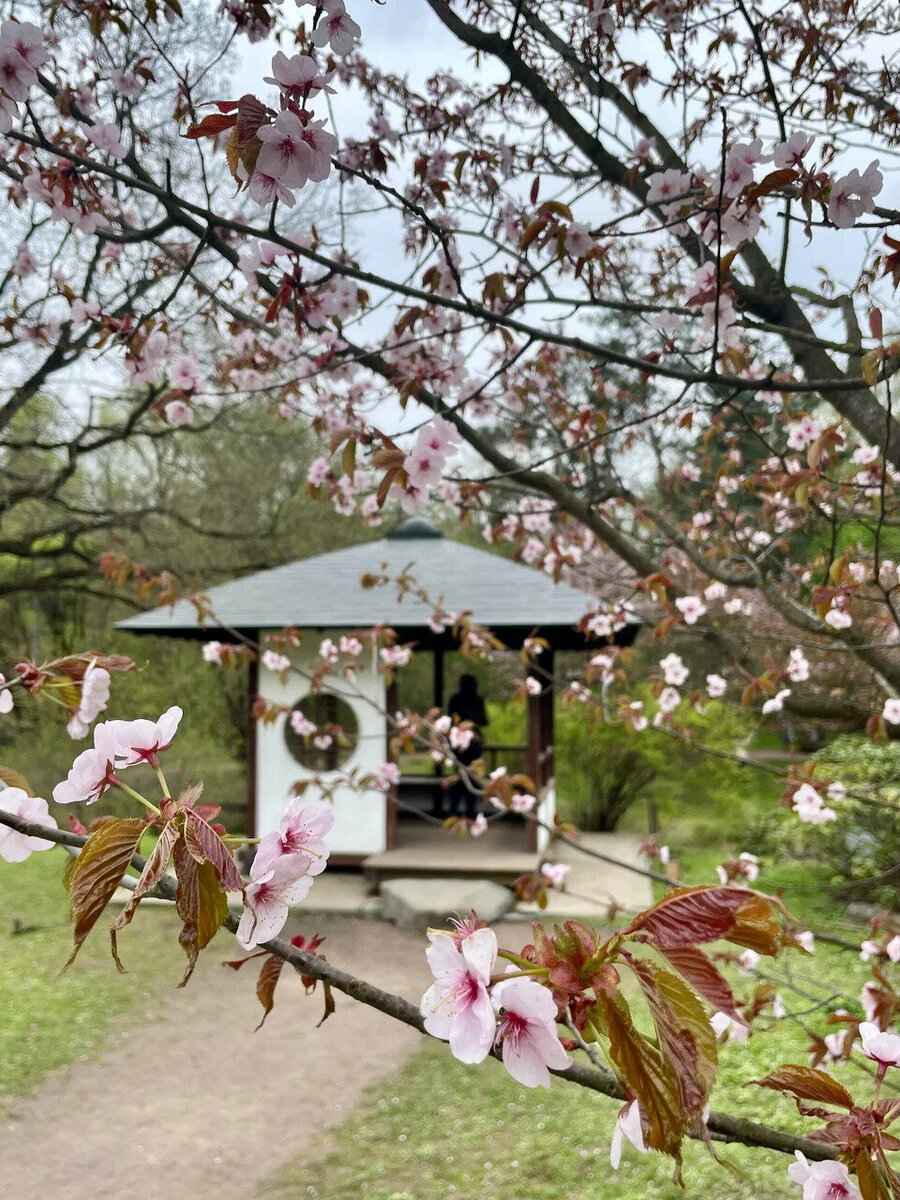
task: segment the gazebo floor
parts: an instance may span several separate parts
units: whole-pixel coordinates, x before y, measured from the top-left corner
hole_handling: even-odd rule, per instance
[[[399,822],[397,848],[367,857],[361,865],[366,877],[375,885],[386,879],[414,876],[446,876],[475,877],[509,885],[522,874],[536,870],[539,862],[538,853],[528,848],[528,835],[524,823],[496,821],[482,837],[461,839],[450,832],[414,819]]]

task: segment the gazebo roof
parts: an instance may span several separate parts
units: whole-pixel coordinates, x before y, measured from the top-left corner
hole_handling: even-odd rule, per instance
[[[365,588],[361,582],[364,575],[385,574],[393,578],[408,569],[418,588],[452,612],[470,612],[473,620],[491,628],[509,645],[538,627],[545,636],[556,630],[562,636],[552,639],[561,648],[584,646],[584,638],[572,628],[597,598],[588,593],[553,580],[541,572],[492,553],[447,538],[426,521],[415,517],[382,539],[302,559],[213,587],[208,593],[214,613],[223,626],[242,630],[283,628],[288,625],[317,629],[366,628],[383,621],[399,631],[426,631],[432,607],[411,594],[401,597],[395,584]],[[136,633],[208,636],[221,628],[214,619],[200,628],[194,606],[185,600],[120,621],[116,627]],[[630,642],[634,630],[616,639]]]

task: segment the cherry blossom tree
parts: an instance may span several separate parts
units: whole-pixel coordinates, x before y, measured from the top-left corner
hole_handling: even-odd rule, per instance
[[[602,0],[418,0],[414,7],[455,49],[419,82],[367,57],[366,36],[392,6],[350,13],[342,0],[287,6],[226,0],[219,13],[228,36],[184,65],[166,47],[166,30],[191,26],[177,0],[80,5],[59,0],[47,9],[17,3],[0,28],[0,132],[14,224],[2,286],[10,371],[0,411],[0,436],[54,375],[77,363],[126,382],[135,398],[128,417],[164,431],[212,420],[225,404],[262,392],[283,421],[308,423],[322,443],[307,480],[309,492],[372,524],[386,505],[442,504],[480,527],[485,538],[557,578],[585,578],[605,558],[608,576],[582,626],[596,648],[582,679],[562,681],[567,693],[638,736],[684,737],[683,706],[728,701],[759,711],[839,719],[884,739],[899,723],[897,500],[900,440],[892,390],[900,358],[894,291],[900,282],[900,248],[890,186],[897,155],[895,4],[664,0],[640,6]],[[111,788],[130,796],[143,815],[59,831],[26,786],[0,814],[4,850],[17,859],[57,841],[80,849],[69,875],[76,953],[131,863],[139,870],[131,902],[112,927],[112,951],[141,898],[153,889],[177,903],[188,968],[222,925],[265,956],[259,992],[268,1013],[282,963],[443,1039],[469,1063],[494,1053],[524,1086],[544,1085],[552,1072],[623,1101],[615,1141],[679,1157],[683,1138],[719,1136],[797,1153],[789,1174],[807,1196],[900,1196],[889,1156],[896,1102],[880,1098],[880,1076],[897,1065],[895,1020],[900,994],[879,971],[841,1038],[806,1067],[788,1063],[757,1083],[794,1097],[802,1114],[825,1124],[807,1139],[707,1111],[720,1038],[745,1039],[760,1010],[739,1003],[703,947],[725,938],[751,973],[762,956],[813,952],[812,938],[776,900],[750,888],[758,868],[750,851],[723,865],[720,885],[676,890],[607,939],[573,922],[512,951],[476,920],[433,935],[428,955],[437,980],[418,1010],[276,936],[327,860],[327,812],[295,805],[242,879],[229,836],[195,786],[173,798],[162,765],[182,713],[175,704],[156,721],[100,722],[113,672],[130,664],[87,653],[51,663],[20,663],[0,678],[0,714],[21,700],[55,695],[74,737],[93,736],[54,795],[58,803],[89,804]],[[783,800],[801,822],[827,824],[850,794],[811,763],[786,771]],[[414,650],[377,629],[321,648],[316,678],[351,674],[366,637],[386,674],[405,669]],[[451,762],[471,732],[435,714],[390,714],[398,741],[421,739]],[[239,94],[213,68],[236,38],[272,45],[271,70]],[[639,679],[613,636],[636,609],[661,645],[657,670]],[[449,595],[432,598],[436,628],[455,628],[467,653],[490,656],[498,641],[451,607]],[[297,635],[288,629],[265,647],[216,643],[210,662],[258,653],[272,670],[290,672]],[[860,1052],[877,1063],[878,1087],[856,1097],[818,1066]],[[530,780],[462,773],[495,806],[529,814]],[[294,222],[318,188],[337,184],[336,217],[328,226]],[[522,694],[558,685],[534,646],[525,651]],[[696,639],[715,654],[715,670],[694,680],[676,648]],[[141,760],[156,771],[161,797],[138,794],[121,774]],[[366,125],[342,136],[336,116],[345,97],[364,98]],[[625,975],[643,997],[655,1035],[634,1024]],[[164,108],[144,122],[137,100],[163,78]],[[890,958],[892,926],[863,943],[868,960]],[[75,459],[99,435],[91,418],[73,442]],[[148,824],[159,837],[146,863],[136,852]],[[341,732],[294,726],[324,748]],[[550,863],[536,887],[565,885]],[[227,893],[243,896],[244,916],[229,916]],[[861,688],[824,685],[833,669]]]

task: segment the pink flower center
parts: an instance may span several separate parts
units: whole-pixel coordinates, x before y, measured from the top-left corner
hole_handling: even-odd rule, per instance
[[[505,1039],[509,1041],[514,1049],[518,1047],[519,1041],[528,1035],[528,1020],[515,1012],[506,1011],[502,1015],[497,1034],[497,1042]]]

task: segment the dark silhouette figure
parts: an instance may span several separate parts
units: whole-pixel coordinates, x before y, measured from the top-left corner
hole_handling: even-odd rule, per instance
[[[467,747],[454,750],[459,763],[468,766],[482,756],[483,746],[480,728],[488,723],[484,701],[477,689],[477,680],[471,674],[463,674],[460,678],[457,692],[450,699],[448,707],[449,715],[459,723],[470,722],[474,728],[473,736]],[[460,777],[452,785],[449,791],[449,801],[450,815],[462,815],[463,809],[468,820],[475,820],[478,797]]]

